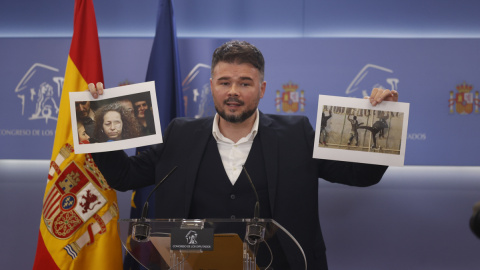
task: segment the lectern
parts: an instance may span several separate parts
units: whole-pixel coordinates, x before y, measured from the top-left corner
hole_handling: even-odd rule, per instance
[[[228,270],[235,269],[253,270],[258,269],[267,269],[281,259],[285,261],[286,256],[291,269],[307,269],[305,254],[296,239],[284,228],[274,220],[270,219],[123,219],[119,221],[121,242],[129,254],[147,269],[158,270],[168,269],[179,270],[224,269]],[[274,245],[281,245],[282,249],[286,253],[276,257]]]

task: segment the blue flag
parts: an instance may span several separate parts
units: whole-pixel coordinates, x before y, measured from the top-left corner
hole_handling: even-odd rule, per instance
[[[146,81],[155,81],[156,93],[162,131],[164,132],[172,119],[176,117],[184,116],[184,110],[182,89],[178,55],[178,50],[175,27],[172,0],[161,0],[159,4],[159,11],[158,11],[156,32],[153,44],[146,77]],[[135,201],[136,208],[132,208],[132,218],[140,217],[144,200]],[[149,217],[153,217],[154,201],[153,196],[150,198]],[[138,199],[142,198],[146,199],[148,192],[143,197],[139,189],[134,196]],[[136,148],[138,152],[146,149],[145,148]],[[153,188],[144,188],[150,190]]]
[[[146,77],[146,81],[155,81],[157,101],[161,122],[163,132],[173,118],[184,116],[184,107],[179,64],[178,49],[175,26],[172,1],[170,0],[161,0],[159,4],[159,10],[157,18],[157,23],[156,32],[153,44]]]
[[[184,116],[184,106],[178,55],[178,50],[172,1],[170,0],[160,0],[157,18],[157,23],[155,37],[153,43],[146,76],[146,81],[155,81],[156,93],[158,107],[162,131],[165,132],[166,128],[172,119],[176,117]],[[142,209],[148,195],[154,186],[135,190],[132,196],[131,218],[137,218],[141,217]],[[148,217],[154,217],[154,193],[149,200],[149,206]],[[127,257],[125,261],[124,269],[133,269],[137,267],[129,263],[134,261]],[[137,153],[148,148],[148,147],[137,148]]]

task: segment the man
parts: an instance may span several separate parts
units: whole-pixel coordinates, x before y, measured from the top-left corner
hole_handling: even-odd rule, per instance
[[[145,118],[145,110],[146,112],[149,108],[149,107],[146,100],[142,100],[140,101],[136,101],[135,103],[135,107],[138,119],[139,118]]]
[[[326,129],[327,125],[327,121],[332,117],[332,112],[330,108],[329,112],[329,116],[326,116],[324,111],[323,113],[322,111],[321,125],[320,136],[320,144],[322,144],[322,143],[326,146],[327,146],[326,141],[326,139],[328,135]],[[322,138],[323,136],[323,140]]]
[[[356,144],[354,145],[358,146],[358,127],[364,123],[359,123],[357,119],[357,116],[353,116],[353,119],[349,118],[352,116],[350,115],[348,115],[347,119],[349,120],[351,124],[351,128],[350,137],[348,143],[349,146],[350,145],[354,137],[356,142]]]
[[[154,125],[153,114],[151,110],[151,104],[149,92],[144,92],[146,93],[141,93],[137,94],[132,97],[134,108],[135,116],[140,126],[141,130],[141,136],[150,135],[155,134],[155,129]]]
[[[379,138],[383,138],[384,136],[384,129],[387,128],[388,128],[388,124],[386,122],[384,118],[380,118],[380,120],[378,120],[373,124],[371,128],[367,127],[366,128],[371,131],[372,138],[373,142],[373,145],[370,147],[373,149],[377,148],[376,134],[379,133]]]
[[[94,118],[95,120],[95,114],[91,107],[91,105],[90,101],[77,101],[79,102],[75,102],[75,105],[77,120],[78,121],[82,123],[84,127],[86,132],[90,138],[90,142],[94,142],[94,133],[95,123]]]
[[[217,116],[197,119],[179,118],[172,121],[164,134],[164,142],[134,157],[127,157],[123,151],[91,154],[112,188],[120,190],[134,189],[154,184],[165,176],[175,166],[179,167],[156,193],[156,218],[251,218],[256,200],[242,166],[246,167],[259,195],[261,218],[272,218],[288,230],[302,246],[307,259],[309,269],[327,269],[324,240],[321,232],[318,213],[318,178],[349,185],[366,186],[378,183],[387,167],[382,166],[313,159],[314,131],[306,117],[296,116],[267,115],[260,112],[257,107],[266,90],[263,55],[257,48],[246,42],[232,41],[224,44],[215,50],[212,61],[210,83]],[[278,238],[278,244],[272,245],[275,254],[285,254],[274,258],[280,262],[273,269],[295,269],[299,266],[290,255],[289,248]],[[398,92],[374,88],[371,98],[372,103],[398,99]],[[103,93],[103,84],[89,84],[89,90],[95,98]]]
[[[117,101],[119,104],[127,110],[127,112],[132,113],[130,114],[134,115],[134,109],[133,102],[128,98],[119,98]]]
[[[383,118],[380,118],[380,122],[379,127],[380,131],[379,134],[379,138],[384,138],[384,129],[389,127],[388,126],[388,125],[386,121],[385,117],[381,117]]]

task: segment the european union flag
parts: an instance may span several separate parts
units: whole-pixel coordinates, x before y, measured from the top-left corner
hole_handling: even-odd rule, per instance
[[[155,81],[156,93],[158,107],[162,131],[165,131],[172,118],[184,116],[184,107],[178,53],[173,7],[172,0],[160,0],[158,10],[156,31],[148,66],[146,77],[146,81]],[[132,200],[134,207],[131,208],[131,218],[137,218],[141,217],[143,206],[148,195],[154,186],[144,188],[134,191],[132,196]],[[154,217],[154,193],[149,200],[149,206],[148,217]],[[125,269],[137,268],[132,265],[128,266],[129,262],[134,261],[127,257],[125,260]],[[143,151],[149,147],[145,147],[137,148],[137,152]]]

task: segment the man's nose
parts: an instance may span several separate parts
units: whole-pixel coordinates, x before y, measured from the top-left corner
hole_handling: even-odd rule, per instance
[[[228,92],[228,95],[231,96],[238,96],[239,92],[238,91],[238,86],[236,84],[232,84]]]

